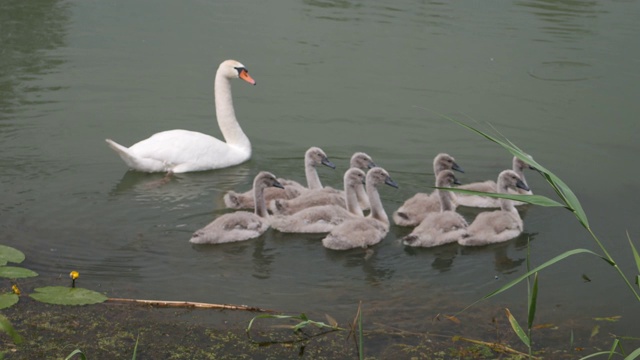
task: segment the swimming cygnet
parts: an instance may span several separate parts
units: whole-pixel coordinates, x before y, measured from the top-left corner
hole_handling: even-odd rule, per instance
[[[280,178],[277,180],[285,187],[282,189],[273,187],[265,189],[265,200],[267,204],[274,199],[291,199],[297,197],[308,189],[321,189],[322,185],[317,172],[316,167],[321,164],[329,167],[335,170],[335,165],[330,161],[322,149],[315,147],[311,147],[305,152],[304,161],[305,173],[307,184],[306,188],[297,181]],[[227,207],[233,209],[253,209],[255,205],[254,200],[254,191],[251,189],[243,193],[237,193],[234,191],[229,191],[224,195],[223,199]]]
[[[358,202],[357,193],[357,188],[364,188],[365,177],[365,173],[361,170],[357,168],[351,168],[345,172],[344,179],[344,191],[347,209],[337,205],[325,205],[306,208],[291,215],[275,215],[270,217],[270,221],[271,227],[282,232],[293,233],[322,233],[331,231],[334,227],[348,219],[359,217],[363,217],[363,213]]]
[[[339,190],[329,187],[307,191],[295,198],[291,199],[277,199],[268,203],[268,208],[273,214],[286,215],[290,215],[311,207],[315,207],[325,205],[336,205],[346,209],[345,195],[343,190]],[[358,152],[351,157],[350,164],[350,168],[358,168],[362,170],[368,170],[376,165],[366,153]],[[364,210],[369,210],[369,201],[364,189],[359,188],[357,190],[357,196],[360,207]]]
[[[256,176],[253,185],[254,191],[255,210],[253,213],[245,211],[239,211],[222,215],[206,226],[193,234],[190,240],[191,243],[200,244],[214,244],[241,241],[255,238],[263,234],[269,228],[268,215],[264,198],[264,189],[271,187],[283,187],[272,173],[263,171]]]
[[[393,187],[399,186],[392,180],[387,171],[380,167],[376,167],[369,170],[366,177],[366,191],[370,201],[371,207],[371,212],[367,217],[363,217],[347,220],[337,226],[322,240],[323,246],[330,249],[337,250],[343,250],[360,247],[364,248],[379,243],[387,234],[389,230],[389,219],[383,207],[377,187],[382,184],[386,184]]]
[[[506,241],[514,238],[520,235],[523,230],[523,222],[512,200],[504,199],[499,199],[502,209],[478,214],[474,220],[467,228],[467,234],[458,241],[459,245],[470,246],[479,246]],[[517,173],[512,170],[505,170],[500,173],[497,182],[497,192],[503,194],[507,194],[509,189],[515,190],[517,188],[525,190],[529,190],[528,186],[521,180]]]
[[[435,193],[417,193],[412,197],[407,200],[394,212],[393,217],[395,224],[402,226],[417,226],[425,217],[428,212],[439,212],[441,207],[440,202],[440,197]],[[455,170],[460,172],[464,172],[461,167],[457,164],[452,156],[444,153],[439,153],[434,159],[433,165],[434,169],[434,175],[436,179],[439,173],[444,170]],[[452,195],[454,200],[456,195]]]
[[[415,247],[433,247],[449,243],[456,242],[465,234],[468,223],[462,216],[455,211],[455,207],[453,203],[453,194],[449,191],[438,189],[434,191],[440,196],[441,211],[428,213],[422,222],[408,235],[402,239],[403,244]],[[452,170],[443,170],[438,175],[436,182],[436,187],[450,187],[454,184],[459,184]]]
[[[501,206],[498,198],[493,198],[484,196],[459,193],[457,193],[457,198],[456,200],[459,205],[470,207],[491,208],[498,208]],[[478,182],[462,185],[457,188],[468,190],[496,193],[497,191],[496,181],[490,180],[482,182]],[[514,156],[512,162],[512,169],[520,178],[524,184],[528,186],[524,173],[524,169],[535,169],[517,157]],[[519,188],[515,190],[510,189],[508,193],[520,195],[533,195],[532,191]],[[514,205],[518,206],[526,204],[518,201],[514,201]]]

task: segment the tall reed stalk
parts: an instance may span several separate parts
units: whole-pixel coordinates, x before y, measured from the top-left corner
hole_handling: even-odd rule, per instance
[[[586,214],[575,194],[564,181],[536,161],[520,148],[507,139],[499,139],[462,122],[442,114],[438,115],[465,128],[501,146],[509,152],[534,168],[542,175],[558,196],[561,201],[560,203],[540,195],[515,195],[491,194],[452,188],[445,189],[450,191],[483,195],[493,197],[506,198],[541,206],[561,206],[572,212],[601,250],[602,255],[586,249],[575,249],[567,251],[531,270],[499,289],[483,297],[480,301],[486,299],[504,291],[534,274],[570,256],[582,253],[590,254],[602,259],[612,266],[622,279],[638,302],[640,302],[640,293],[632,284],[591,228]],[[630,245],[638,271],[635,282],[640,287],[640,257],[635,246],[628,235]]]

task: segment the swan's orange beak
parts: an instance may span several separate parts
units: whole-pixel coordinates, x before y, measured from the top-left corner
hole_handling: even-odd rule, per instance
[[[242,69],[239,74],[239,78],[253,85],[256,85],[256,81],[251,77],[246,69]]]

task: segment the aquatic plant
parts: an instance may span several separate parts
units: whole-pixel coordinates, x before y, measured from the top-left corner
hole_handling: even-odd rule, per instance
[[[76,349],[68,355],[65,359],[65,360],[69,360],[73,358],[75,355],[79,355],[80,359],[85,360],[87,360],[87,358],[83,351],[79,349]],[[132,360],[135,360],[137,356],[137,351],[139,340],[139,333],[135,343],[133,351]]]
[[[70,277],[72,281],[71,287],[57,286],[51,286],[34,289],[34,293],[28,296],[40,302],[63,305],[82,305],[98,303],[106,301],[107,297],[100,293],[91,290],[75,287],[76,280],[79,278],[79,273],[75,270],[70,272]],[[15,263],[20,263],[25,260],[25,255],[20,251],[14,248],[0,244],[0,277],[8,278],[13,280],[21,278],[34,277],[39,275],[35,272],[25,268],[5,265],[10,262]],[[14,283],[12,286],[13,293],[0,294],[0,309],[12,306],[19,301],[20,291],[18,286]]]
[[[345,330],[345,329],[338,327],[338,323],[334,319],[327,315],[328,320],[330,324],[309,319],[303,312],[299,315],[284,315],[266,314],[258,315],[252,318],[249,323],[246,329],[247,334],[249,334],[255,320],[258,319],[288,319],[299,320],[299,322],[294,325],[290,326],[293,332],[297,332],[307,326],[311,325],[315,326],[319,328],[326,328],[332,330]]]
[[[572,212],[601,250],[601,254],[583,248],[573,249],[562,253],[532,269],[527,261],[527,272],[503,286],[484,296],[480,299],[466,307],[463,311],[482,301],[495,296],[526,280],[529,285],[527,331],[522,328],[509,310],[505,309],[507,317],[514,331],[529,350],[529,357],[532,357],[531,340],[531,332],[535,315],[538,289],[538,272],[559,262],[571,256],[579,254],[589,254],[601,259],[613,267],[625,283],[635,298],[640,302],[640,294],[632,284],[591,228],[586,214],[577,197],[567,184],[556,175],[534,160],[524,151],[506,138],[499,139],[460,121],[439,113],[438,115],[463,127],[501,146],[513,155],[535,168],[544,178],[562,201],[558,202],[540,195],[508,195],[478,192],[453,188],[444,188],[443,190],[516,200],[540,206],[553,207],[561,206]],[[640,348],[628,354],[624,350],[621,345],[619,339],[615,338],[611,351],[601,352],[584,357],[584,359],[606,354],[611,358],[614,354],[626,356],[626,359],[634,359],[640,357]],[[635,277],[635,284],[640,288],[640,256],[628,232],[627,237],[638,273]],[[529,283],[533,275],[533,285]],[[621,353],[617,353],[615,349],[620,349]]]

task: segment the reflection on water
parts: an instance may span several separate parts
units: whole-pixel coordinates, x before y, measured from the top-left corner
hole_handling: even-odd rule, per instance
[[[250,169],[246,166],[242,165],[214,172],[204,172],[170,175],[159,173],[148,174],[134,171],[126,171],[121,179],[109,193],[112,198],[125,195],[133,195],[137,200],[171,203],[175,203],[207,197],[215,199],[210,190],[222,192],[234,189],[240,184],[250,182]]]
[[[422,27],[426,30],[436,33],[444,27],[450,25],[452,20],[452,10],[449,3],[438,1],[430,1],[424,2],[403,4],[404,6],[393,6],[387,2],[365,2],[341,0],[304,0],[303,3],[310,7],[304,10],[307,15],[317,19],[353,23],[373,21],[380,24],[390,24],[399,17],[408,18],[404,20]]]
[[[50,102],[49,98],[43,98],[41,93],[59,90],[59,87],[42,88],[32,82],[42,76],[52,72],[65,61],[64,58],[54,55],[50,51],[65,45],[70,13],[70,6],[68,2],[43,0],[25,1],[8,0],[0,2],[0,69],[0,120],[11,118],[13,113],[20,111],[22,107]],[[4,124],[0,124],[0,133],[8,131]]]
[[[582,230],[571,215],[537,207],[522,210],[526,232],[512,241],[480,248],[461,248],[456,243],[432,249],[406,248],[397,241],[412,230],[392,225],[388,236],[370,251],[335,252],[322,248],[319,236],[283,234],[270,230],[257,240],[212,246],[188,244],[191,233],[227,211],[221,199],[227,190],[246,191],[259,170],[269,170],[279,176],[304,181],[303,152],[311,145],[322,147],[339,169],[318,168],[323,184],[342,188],[342,173],[352,152],[364,150],[391,173],[402,188],[380,194],[389,215],[407,198],[433,184],[432,155],[449,151],[467,171],[461,181],[494,178],[510,157],[494,145],[432,114],[452,114],[466,122],[487,122],[576,187],[587,211],[602,208],[594,220],[607,236],[615,237],[629,223],[636,205],[620,188],[589,192],[607,172],[624,168],[633,180],[634,152],[637,107],[637,47],[629,46],[639,33],[633,2],[514,1],[509,3],[424,1],[408,2],[329,0],[253,3],[205,2],[181,4],[179,12],[164,0],[150,12],[143,2],[23,1],[0,1],[0,136],[2,151],[0,158],[0,241],[21,248],[43,277],[79,268],[87,287],[108,286],[112,295],[246,304],[284,310],[325,311],[342,320],[353,315],[359,299],[383,322],[406,325],[409,331],[429,331],[431,323],[425,321],[433,311],[456,311],[524,272],[528,250],[537,264],[572,246],[584,246],[572,232]],[[210,82],[201,82],[203,75],[211,71],[212,60],[238,56],[265,78],[256,89],[234,88],[239,115],[254,145],[253,160],[233,168],[172,176],[131,172],[104,143],[104,137],[140,139],[160,129],[181,127],[179,122],[193,117],[216,131],[211,119]],[[562,264],[544,281],[554,305],[586,299],[583,308],[602,310],[601,298],[585,296],[590,290],[564,282],[571,272]],[[615,281],[587,266],[592,285],[619,291]],[[556,197],[539,176],[529,180],[536,193]],[[499,301],[521,305],[522,293],[504,292]],[[230,19],[243,19],[241,32],[229,31]],[[460,209],[470,221],[479,211]],[[69,88],[54,92],[62,77]],[[615,110],[617,121],[602,121]],[[561,315],[575,318],[577,309]]]
[[[275,260],[276,254],[276,250],[271,248],[267,248],[264,241],[259,241],[256,245],[252,254],[253,266],[253,272],[252,276],[258,279],[266,279],[270,278],[271,272],[271,265]]]
[[[596,33],[597,16],[601,14],[607,14],[606,10],[596,1],[552,0],[537,0],[533,1],[525,1],[517,2],[517,4],[530,10],[528,11],[544,22],[540,27],[544,34],[552,36],[547,36],[535,39],[538,41],[550,41],[550,39],[565,42],[573,42],[581,40],[584,36],[590,36]]]

